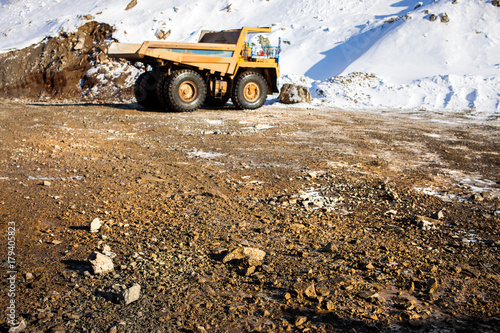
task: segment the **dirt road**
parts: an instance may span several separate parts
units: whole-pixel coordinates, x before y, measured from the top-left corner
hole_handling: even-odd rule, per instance
[[[256,111],[202,110],[190,114],[147,112],[130,105],[31,105],[0,103],[0,231],[2,236],[1,327],[7,331],[13,317],[27,326],[26,331],[73,332],[305,332],[442,331],[496,331],[500,322],[500,225],[499,120],[494,117],[479,119],[466,114],[441,114],[424,111],[347,112],[333,109],[264,107]],[[93,252],[103,253],[114,262],[112,272],[98,274],[105,267],[88,261]],[[97,232],[90,232],[90,223],[98,218],[101,225]]]

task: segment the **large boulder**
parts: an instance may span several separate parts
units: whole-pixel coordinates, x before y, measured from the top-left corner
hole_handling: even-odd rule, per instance
[[[303,86],[299,86],[294,84],[284,84],[281,90],[279,97],[280,101],[285,104],[308,103],[310,103],[312,99],[311,94],[308,88]]]

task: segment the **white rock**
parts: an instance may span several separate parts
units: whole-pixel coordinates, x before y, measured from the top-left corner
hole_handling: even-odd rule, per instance
[[[428,231],[429,230],[435,230],[437,229],[436,222],[440,222],[434,219],[421,216],[417,216],[416,220],[417,224],[417,226],[424,230]]]
[[[394,216],[397,215],[397,210],[394,210],[392,209],[387,211],[383,214],[386,215]]]
[[[92,267],[94,274],[101,274],[111,272],[114,270],[114,266],[113,262],[111,258],[105,255],[98,252],[93,252],[89,257],[89,261]]]
[[[122,295],[122,302],[126,305],[138,300],[140,297],[140,293],[141,289],[140,285],[136,283],[131,287],[125,290]]]
[[[110,246],[108,245],[104,245],[102,253],[107,256],[113,259],[114,258],[116,257],[116,253],[112,252]]]
[[[99,218],[95,218],[90,224],[90,232],[95,233],[99,232],[99,230],[102,224],[101,220]]]
[[[223,262],[225,263],[232,260],[247,258],[253,260],[262,261],[264,258],[266,254],[264,251],[254,248],[249,247],[245,247],[243,248],[239,248],[234,250],[230,253],[224,257]]]
[[[24,319],[22,319],[18,326],[12,327],[10,328],[8,332],[11,333],[17,333],[24,332],[27,327],[27,325]]]

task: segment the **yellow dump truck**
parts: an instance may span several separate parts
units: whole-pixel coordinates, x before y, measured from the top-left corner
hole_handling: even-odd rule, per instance
[[[147,108],[154,109],[161,109],[179,112],[194,111],[204,104],[208,106],[224,106],[230,98],[236,107],[242,109],[256,109],[264,104],[268,95],[278,91],[277,80],[280,74],[279,61],[280,46],[275,47],[264,45],[251,45],[246,41],[249,34],[272,32],[270,28],[256,28],[244,27],[240,29],[217,31],[202,31],[198,43],[187,43],[148,41],[141,44],[113,43],[108,48],[108,57],[121,58],[150,65],[152,69],[141,74],[135,82],[134,93],[138,103]]]

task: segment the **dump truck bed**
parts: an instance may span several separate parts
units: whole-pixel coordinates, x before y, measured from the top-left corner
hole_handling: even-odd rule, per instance
[[[121,58],[131,60],[137,60],[141,59],[138,53],[139,49],[140,49],[142,44],[124,43],[112,43],[109,47],[107,52],[109,57],[116,58]]]

